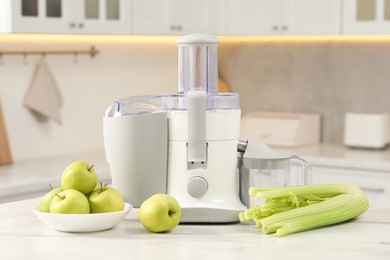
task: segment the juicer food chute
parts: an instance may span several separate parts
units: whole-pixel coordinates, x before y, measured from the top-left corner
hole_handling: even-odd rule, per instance
[[[237,148],[240,131],[240,113],[238,93],[218,93],[217,38],[209,35],[194,34],[184,36],[178,39],[179,57],[179,80],[178,93],[173,95],[164,95],[133,97],[123,99],[113,103],[107,110],[103,120],[106,157],[110,166],[113,184],[118,187],[125,199],[136,207],[154,193],[166,193],[176,198],[182,209],[182,222],[207,222],[222,223],[238,221],[238,213],[245,209],[239,198],[237,168]]]

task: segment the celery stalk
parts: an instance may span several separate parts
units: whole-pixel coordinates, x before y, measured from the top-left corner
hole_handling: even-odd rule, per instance
[[[282,236],[342,222],[356,217],[364,213],[369,207],[368,201],[364,193],[357,185],[349,184],[320,184],[313,185],[271,188],[250,188],[249,193],[251,197],[265,200],[262,206],[257,205],[243,212],[239,215],[241,221],[254,221],[257,227],[261,227],[263,232],[267,234],[274,233],[278,236]]]

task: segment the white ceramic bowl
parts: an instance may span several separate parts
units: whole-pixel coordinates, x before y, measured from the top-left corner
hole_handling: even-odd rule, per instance
[[[132,209],[132,205],[124,202],[124,210],[120,211],[105,213],[83,214],[57,214],[47,213],[39,211],[39,205],[33,208],[33,211],[39,219],[40,219],[48,226],[53,229],[61,231],[70,232],[92,232],[104,230],[109,229],[113,227],[119,223]]]

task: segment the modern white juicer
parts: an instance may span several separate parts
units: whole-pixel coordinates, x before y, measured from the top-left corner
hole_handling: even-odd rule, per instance
[[[214,36],[199,34],[192,34],[181,37],[177,40],[179,52],[179,81],[177,94],[133,97],[121,99],[109,106],[103,119],[104,139],[107,161],[110,166],[113,185],[119,189],[127,202],[138,208],[146,198],[156,193],[166,193],[176,198],[182,209],[181,223],[226,223],[238,221],[238,213],[246,208],[239,199],[237,164],[237,149],[240,132],[240,120],[239,95],[234,93],[218,93],[218,75],[217,52],[218,39]]]

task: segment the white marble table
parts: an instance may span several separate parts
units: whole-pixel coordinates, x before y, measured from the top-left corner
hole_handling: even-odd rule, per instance
[[[0,204],[0,260],[13,259],[95,259],[154,259],[158,260],[169,259],[237,259],[241,260],[252,259],[344,259],[390,259],[390,204],[372,204],[369,210],[356,220],[347,223],[295,234],[279,238],[272,235],[265,235],[252,225],[237,224],[229,225],[180,225],[170,233],[158,234],[151,233],[144,229],[137,217],[137,209],[132,210],[128,216],[114,228],[105,231],[89,233],[66,233],[53,230],[44,225],[33,213],[31,208],[38,203],[40,199],[32,199]]]

